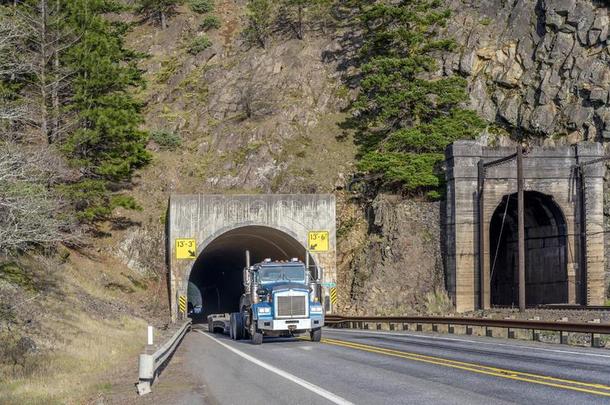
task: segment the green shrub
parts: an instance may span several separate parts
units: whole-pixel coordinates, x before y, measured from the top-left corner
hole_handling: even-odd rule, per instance
[[[151,138],[161,149],[170,150],[174,150],[179,147],[182,143],[181,137],[177,134],[173,132],[166,130],[162,129],[162,130],[151,131]]]
[[[216,29],[220,28],[221,24],[221,22],[219,18],[215,16],[211,15],[205,16],[199,27],[201,29],[206,31],[212,29]]]
[[[212,0],[190,0],[190,6],[191,10],[197,13],[203,14],[206,13],[213,11],[214,7]]]
[[[207,36],[203,35],[204,36],[199,36],[194,38],[191,42],[188,47],[188,52],[193,55],[195,55],[203,51],[211,46],[212,44],[210,40]]]

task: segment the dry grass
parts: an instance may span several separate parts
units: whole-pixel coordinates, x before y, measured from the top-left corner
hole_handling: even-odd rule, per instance
[[[46,267],[27,261],[32,275],[42,277],[34,300],[23,307],[17,318],[8,341],[26,336],[35,342],[36,349],[26,353],[22,362],[14,366],[9,362],[0,360],[0,404],[82,404],[105,393],[118,381],[125,381],[125,376],[133,375],[134,383],[137,378],[137,356],[145,342],[146,322],[139,318],[141,306],[151,292],[140,287],[141,281],[122,264],[108,256],[94,258],[72,251],[66,264],[55,263]],[[116,284],[124,285],[131,288],[129,293],[107,287]],[[41,256],[35,261],[40,264],[45,260]],[[56,268],[50,273],[49,266]],[[14,284],[13,288],[22,288]]]
[[[136,356],[145,340],[145,321],[125,317],[114,320],[95,319],[82,312],[72,313],[69,321],[55,323],[55,331],[63,335],[65,343],[60,345],[50,354],[36,359],[41,366],[28,377],[13,376],[0,381],[0,404],[73,404],[82,403],[105,387],[104,379],[108,377],[114,367]]]

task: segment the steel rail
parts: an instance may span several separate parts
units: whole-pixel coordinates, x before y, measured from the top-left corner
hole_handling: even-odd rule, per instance
[[[440,324],[458,326],[477,326],[491,328],[524,329],[596,334],[610,334],[610,324],[594,323],[533,320],[500,319],[482,318],[454,317],[433,317],[419,316],[397,317],[375,317],[353,316],[348,317],[333,315],[327,315],[325,318],[325,323],[328,327],[350,322],[384,323],[399,324],[429,324],[436,325]]]

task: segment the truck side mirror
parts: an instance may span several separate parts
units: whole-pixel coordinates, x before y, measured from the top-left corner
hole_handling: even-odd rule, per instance
[[[323,279],[323,268],[321,267],[317,267],[317,282],[320,283]]]

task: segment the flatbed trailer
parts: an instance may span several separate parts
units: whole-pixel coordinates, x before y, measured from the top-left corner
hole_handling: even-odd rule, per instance
[[[220,333],[229,334],[230,328],[230,313],[225,313],[223,314],[212,314],[208,316],[208,329],[210,333]]]

